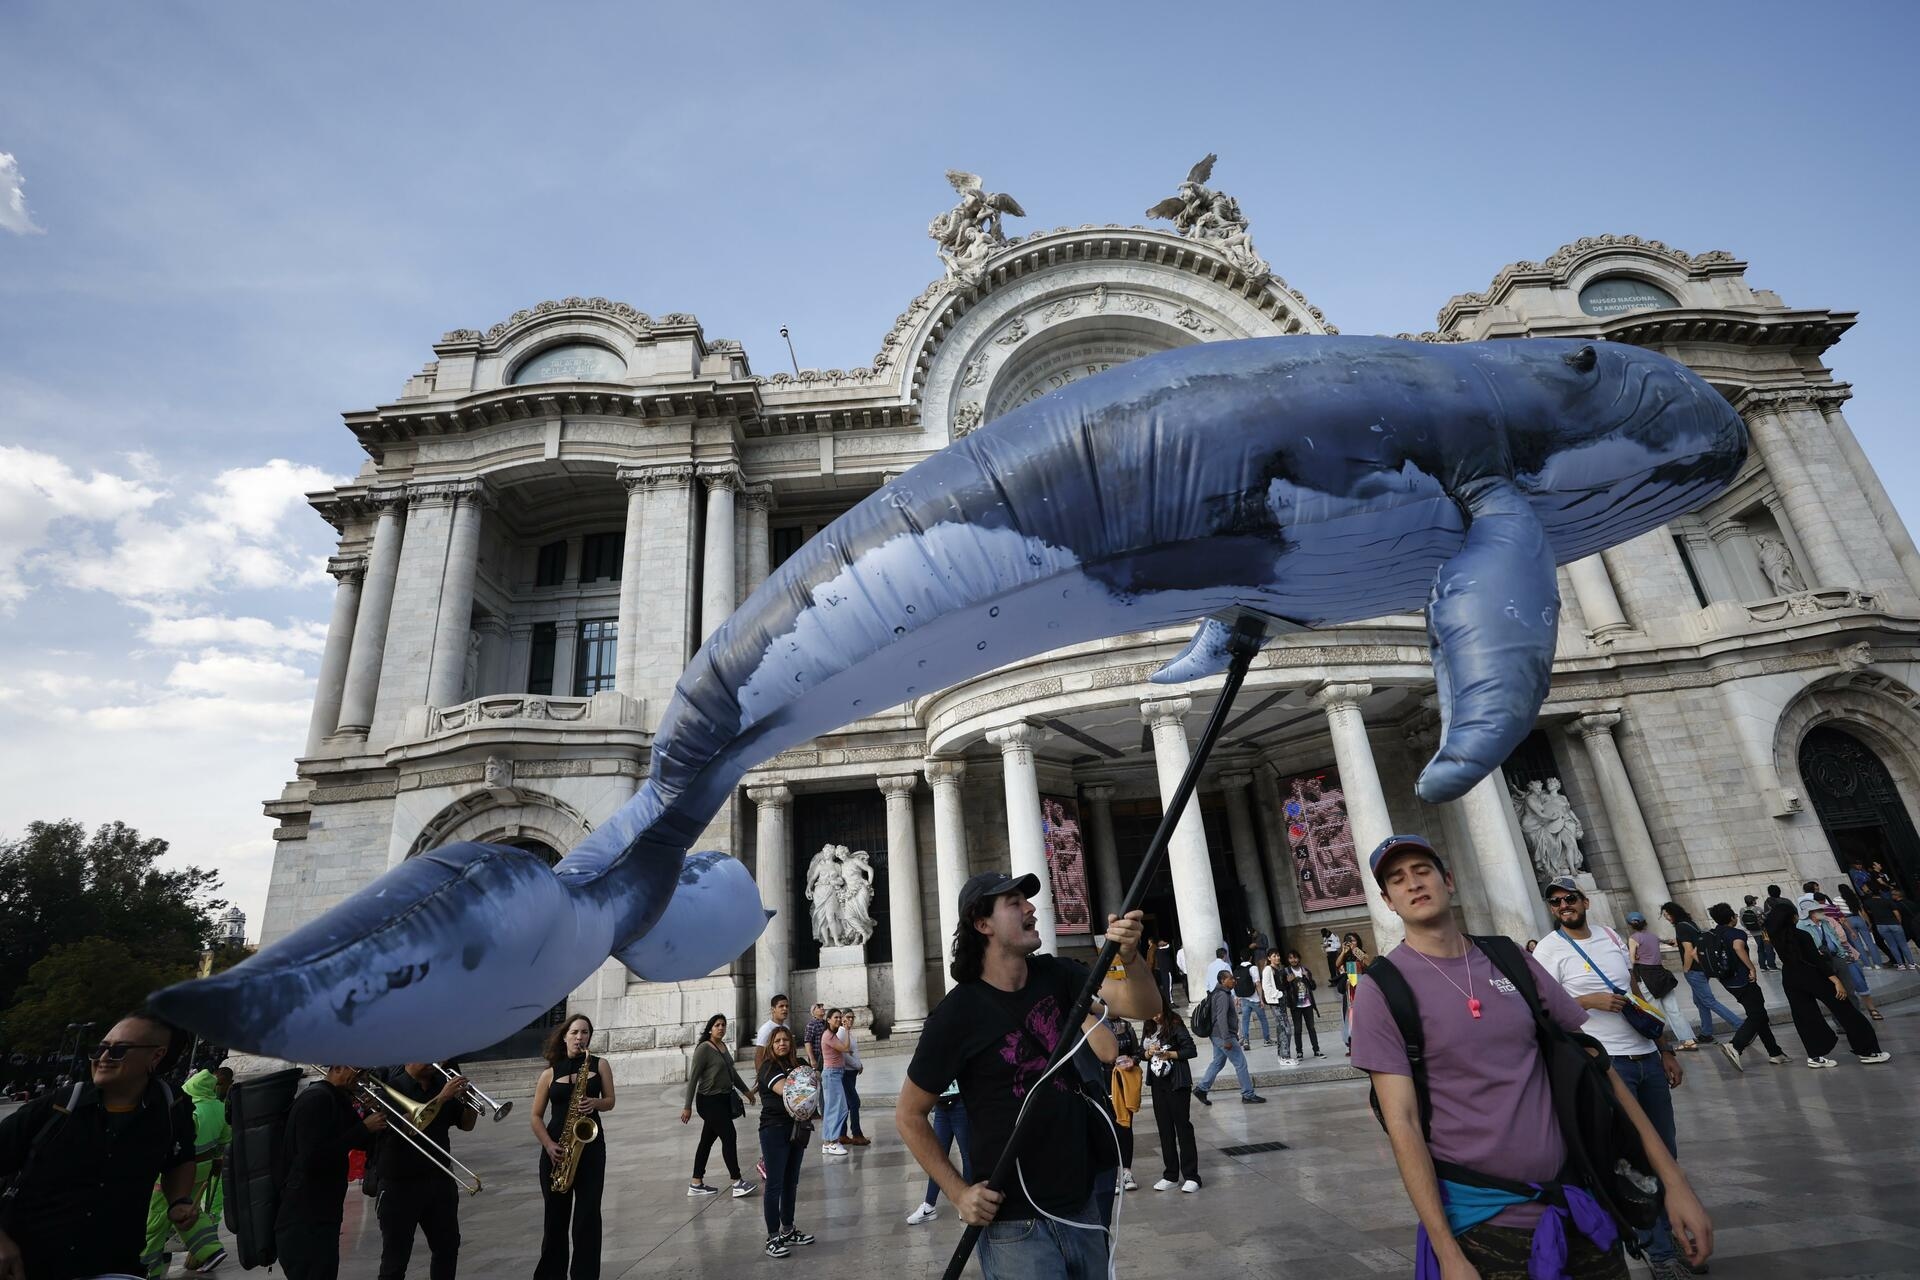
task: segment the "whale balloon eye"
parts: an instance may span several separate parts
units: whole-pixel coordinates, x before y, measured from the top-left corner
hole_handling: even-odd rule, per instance
[[[1583,373],[1591,372],[1596,366],[1597,354],[1593,346],[1588,344],[1566,354],[1562,358],[1575,371]]]

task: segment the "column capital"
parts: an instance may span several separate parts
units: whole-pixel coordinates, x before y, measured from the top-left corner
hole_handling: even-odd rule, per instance
[[[989,743],[1001,749],[1004,754],[1022,750],[1030,751],[1035,744],[1043,739],[1044,731],[1026,722],[1022,721],[986,731],[985,737]]]
[[[1253,778],[1251,771],[1236,770],[1218,774],[1216,781],[1219,786],[1230,791],[1244,790],[1251,785]]]
[[[408,502],[408,487],[402,485],[371,490],[365,497],[366,505],[378,515],[397,514],[404,510]]]
[[[1188,697],[1142,701],[1139,709],[1142,722],[1151,728],[1158,728],[1164,725],[1178,725],[1184,727],[1184,721],[1192,706],[1192,699]]]
[[[899,796],[911,797],[919,780],[918,774],[910,774],[881,776],[876,778],[877,787],[890,799]]]
[[[743,485],[740,501],[746,510],[756,512],[768,512],[775,506],[773,486],[765,484]]]
[[[1116,791],[1115,785],[1108,783],[1088,785],[1082,788],[1082,792],[1086,799],[1097,804],[1104,804],[1110,802]]]
[[[1311,696],[1316,705],[1330,713],[1336,710],[1348,708],[1355,709],[1374,691],[1370,682],[1344,682],[1328,681],[1318,685]]]
[[[931,787],[958,786],[966,774],[966,763],[959,759],[943,759],[929,757],[923,761],[923,770]]]
[[[1591,738],[1604,736],[1611,737],[1613,730],[1621,722],[1622,714],[1615,711],[1583,715],[1573,720],[1568,727],[1570,732],[1582,737]]]
[[[757,807],[764,808],[770,807],[783,808],[790,806],[793,799],[793,793],[783,780],[769,779],[761,783],[747,788],[747,796]]]
[[[1850,383],[1838,382],[1817,384],[1806,383],[1781,386],[1750,387],[1736,395],[1732,402],[1741,413],[1762,412],[1780,415],[1795,409],[1809,408],[1822,411],[1838,407],[1852,396]]]
[[[631,492],[636,490],[651,489],[663,484],[673,487],[683,487],[691,483],[696,470],[692,463],[677,463],[639,466],[625,466],[617,468],[616,474],[621,483]]]
[[[698,477],[709,491],[721,489],[732,491],[738,491],[744,488],[744,477],[736,462],[700,464],[696,469]]]
[[[367,558],[363,553],[352,555],[336,555],[329,558],[327,564],[327,572],[343,585],[358,585],[364,580],[367,564]]]
[[[490,491],[484,481],[477,479],[451,479],[408,483],[407,496],[411,505],[427,507],[438,506],[452,507],[463,503],[478,506],[491,506]]]

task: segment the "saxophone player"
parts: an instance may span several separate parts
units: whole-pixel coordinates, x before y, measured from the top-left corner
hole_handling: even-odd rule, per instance
[[[553,1166],[565,1158],[569,1129],[578,1114],[595,1118],[615,1107],[614,1079],[605,1061],[587,1054],[594,1026],[585,1015],[570,1016],[548,1039],[543,1055],[549,1064],[536,1084],[530,1124],[543,1149],[538,1168],[545,1209],[542,1245],[534,1276],[538,1280],[599,1280],[601,1244],[601,1202],[606,1160],[604,1139],[577,1146],[575,1174],[570,1189],[556,1193],[553,1188]]]

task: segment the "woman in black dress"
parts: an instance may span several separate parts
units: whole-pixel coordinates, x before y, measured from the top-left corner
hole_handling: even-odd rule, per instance
[[[1163,1177],[1153,1185],[1157,1192],[1177,1188],[1191,1193],[1199,1190],[1197,1143],[1191,1117],[1193,1078],[1190,1064],[1197,1054],[1196,1044],[1177,1011],[1168,1006],[1146,1035],[1143,1057],[1163,1159]]]
[[[537,1082],[530,1124],[542,1148],[538,1171],[545,1206],[542,1245],[534,1276],[540,1280],[599,1280],[601,1245],[601,1201],[606,1169],[606,1137],[604,1126],[598,1139],[585,1145],[581,1153],[573,1185],[565,1195],[551,1191],[553,1163],[562,1153],[561,1139],[574,1104],[574,1093],[584,1073],[586,1110],[597,1119],[615,1107],[615,1085],[607,1062],[587,1054],[594,1027],[585,1015],[573,1015],[554,1031],[542,1050],[548,1064]],[[569,1264],[569,1235],[571,1239],[571,1268]],[[584,1057],[584,1072],[578,1066]]]

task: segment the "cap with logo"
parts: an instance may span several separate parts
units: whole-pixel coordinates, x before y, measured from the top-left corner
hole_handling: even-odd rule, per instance
[[[1017,890],[1030,900],[1039,894],[1041,886],[1038,877],[1030,873],[1016,877],[1006,873],[984,872],[970,877],[963,885],[959,895],[958,912],[964,916],[972,906],[983,899],[994,898]]]
[[[1387,863],[1393,858],[1402,854],[1418,853],[1427,857],[1443,875],[1447,873],[1444,864],[1437,853],[1425,838],[1416,834],[1396,834],[1386,838],[1369,855],[1369,868],[1377,884],[1384,886],[1384,873]]]
[[[1574,878],[1570,876],[1561,876],[1551,879],[1543,890],[1543,896],[1549,898],[1557,891],[1584,896],[1584,892]]]

